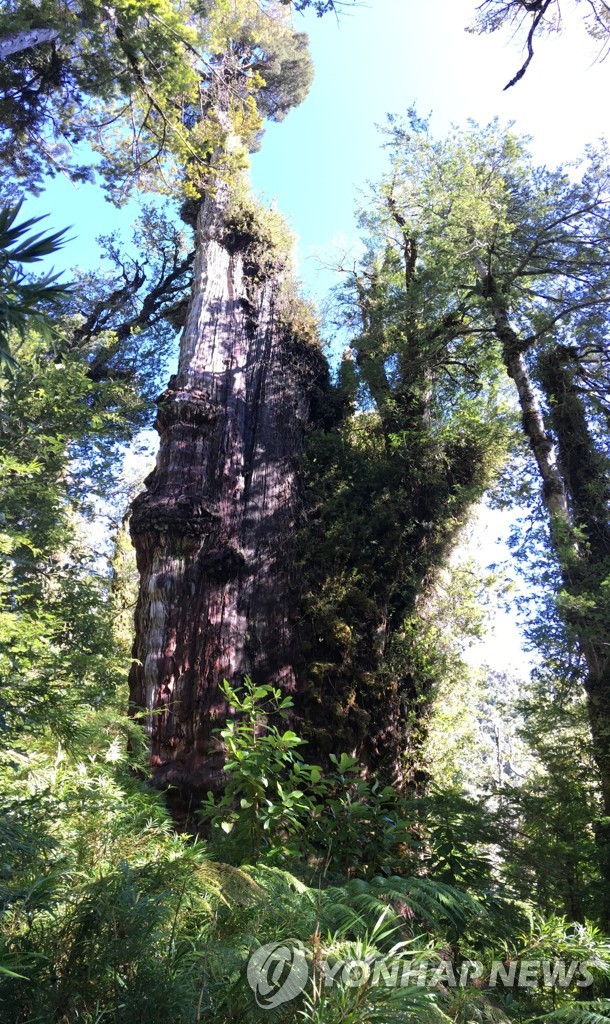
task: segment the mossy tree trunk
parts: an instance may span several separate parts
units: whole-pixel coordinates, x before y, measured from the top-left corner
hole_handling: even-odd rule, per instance
[[[484,283],[492,304],[496,335],[501,344],[507,373],[514,381],[521,409],[523,428],[538,467],[553,546],[558,560],[563,589],[558,604],[560,614],[579,647],[585,667],[584,676],[593,753],[599,771],[604,817],[596,825],[601,867],[605,878],[610,882],[610,610],[605,588],[610,568],[610,529],[608,523],[610,492],[607,461],[597,449],[588,413],[576,382],[577,350],[553,342],[532,356],[537,381],[548,406],[548,428],[526,358],[527,346],[512,326],[508,311],[490,274]],[[605,907],[606,921],[610,922],[610,896]]]
[[[610,572],[610,526],[608,520],[610,505],[610,489],[607,460],[596,446],[590,418],[578,383],[578,351],[570,346],[556,345],[541,352],[536,363],[537,375],[549,405],[549,419],[556,441],[577,543],[576,556],[562,563],[565,594],[563,613],[568,626],[579,642],[586,667],[584,680],[595,761],[599,770],[604,818],[596,823],[596,834],[605,878],[610,881],[610,604],[607,594],[607,583]],[[610,923],[610,893],[605,908],[606,923]]]
[[[221,778],[222,754],[213,731],[225,718],[226,705],[219,687],[224,678],[235,684],[246,674],[291,692],[297,687],[291,601],[292,540],[297,500],[295,466],[301,447],[312,373],[295,355],[294,339],[278,308],[287,255],[261,243],[251,217],[232,224],[230,189],[222,184],[202,202],[198,215],[193,285],[181,344],[178,371],[158,400],[156,427],[161,437],[156,467],[132,508],[131,529],[141,580],[136,619],[135,659],[129,680],[132,710],[145,710],[154,774],[158,785],[171,784],[191,794],[212,788]]]

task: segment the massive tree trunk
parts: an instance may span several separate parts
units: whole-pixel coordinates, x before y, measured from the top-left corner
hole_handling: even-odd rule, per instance
[[[229,188],[222,184],[202,202],[198,215],[193,287],[181,344],[178,370],[159,399],[156,426],[161,438],[156,467],[132,508],[131,527],[141,579],[136,618],[135,658],[129,682],[132,709],[145,709],[155,777],[161,786],[170,783],[192,795],[214,786],[221,778],[222,754],[213,731],[224,719],[227,706],[218,685],[225,679],[237,684],[245,673],[290,692],[296,689],[295,654],[291,613],[291,577],[293,530],[298,499],[295,465],[308,412],[308,388],[315,374],[316,356],[303,351],[278,310],[286,258],[263,252],[251,217],[231,223]]]
[[[387,397],[368,427],[373,437],[358,436],[357,417],[340,425],[350,400],[342,388],[322,387],[329,373],[318,346],[301,337],[280,307],[286,259],[251,204],[219,183],[199,209],[193,286],[176,374],[158,401],[157,427],[161,438],[156,468],[132,509],[131,526],[141,579],[130,690],[132,710],[145,712],[155,779],[190,800],[222,782],[223,753],[215,731],[228,713],[220,685],[223,679],[237,685],[245,674],[295,694],[295,727],[309,742],[308,756],[318,760],[345,750],[387,779],[417,788],[424,782],[417,755],[421,740],[422,707],[430,691],[430,673],[421,669],[415,636],[418,595],[446,553],[458,526],[487,483],[492,464],[489,444],[469,435],[442,452],[426,421],[431,382],[423,356],[409,361],[402,387]],[[307,421],[316,425],[300,471],[297,467]],[[311,398],[323,397],[310,419]],[[367,381],[373,355],[360,370]],[[395,432],[404,433],[404,444],[395,444]]]

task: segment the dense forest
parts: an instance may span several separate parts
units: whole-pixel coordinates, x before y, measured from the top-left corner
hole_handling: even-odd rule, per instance
[[[301,17],[344,18],[351,0],[32,0],[5,0],[0,15],[0,796],[0,1023],[5,1024],[224,1024],[246,1022],[481,1024],[610,1024],[610,345],[610,151],[600,140],[569,164],[548,167],[534,157],[530,139],[498,120],[438,131],[420,109],[392,112],[382,132],[385,172],[359,196],[357,255],[337,262],[331,299],[323,316],[297,279],[294,236],[280,211],[255,195],[248,170],[269,122],[281,122],[307,97],[315,71]],[[138,207],[133,239],[110,233],[100,239],[100,268],[55,273],[72,228],[48,230],[27,204],[56,176],[96,184],[114,206]],[[506,89],[525,89],[540,36],[563,31],[559,0],[482,0],[468,29],[475,34],[518,31],[524,49]],[[467,653],[502,603],[520,624],[529,656],[520,673]],[[472,556],[482,507],[510,517],[513,580]],[[604,55],[610,36],[610,9],[602,0],[574,1],[575,12]],[[158,440],[154,467],[144,451],[152,428]]]

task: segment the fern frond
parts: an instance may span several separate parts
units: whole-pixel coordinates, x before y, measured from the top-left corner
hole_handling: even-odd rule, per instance
[[[591,1001],[573,1002],[546,1014],[536,1017],[524,1022],[524,1024],[531,1024],[535,1021],[547,1021],[565,1024],[610,1024],[610,999],[600,999]]]

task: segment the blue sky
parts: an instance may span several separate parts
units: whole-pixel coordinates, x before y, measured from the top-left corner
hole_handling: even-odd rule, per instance
[[[317,256],[330,257],[334,242],[349,241],[354,235],[353,212],[358,190],[383,172],[384,158],[376,125],[384,123],[389,112],[400,113],[414,103],[421,114],[432,113],[432,126],[436,134],[471,117],[485,124],[497,115],[502,121],[515,120],[520,131],[533,136],[534,155],[542,162],[557,163],[576,156],[587,143],[610,129],[610,116],[601,97],[608,91],[609,67],[593,63],[598,48],[576,21],[563,36],[544,40],[523,82],[505,93],[502,88],[521,64],[521,47],[506,34],[478,36],[464,32],[475,10],[472,0],[372,0],[340,18],[307,19],[317,74],[308,100],[281,124],[269,126],[261,153],[253,158],[254,183],[269,196],[274,196],[299,237],[300,272],[309,286],[316,287]]]

